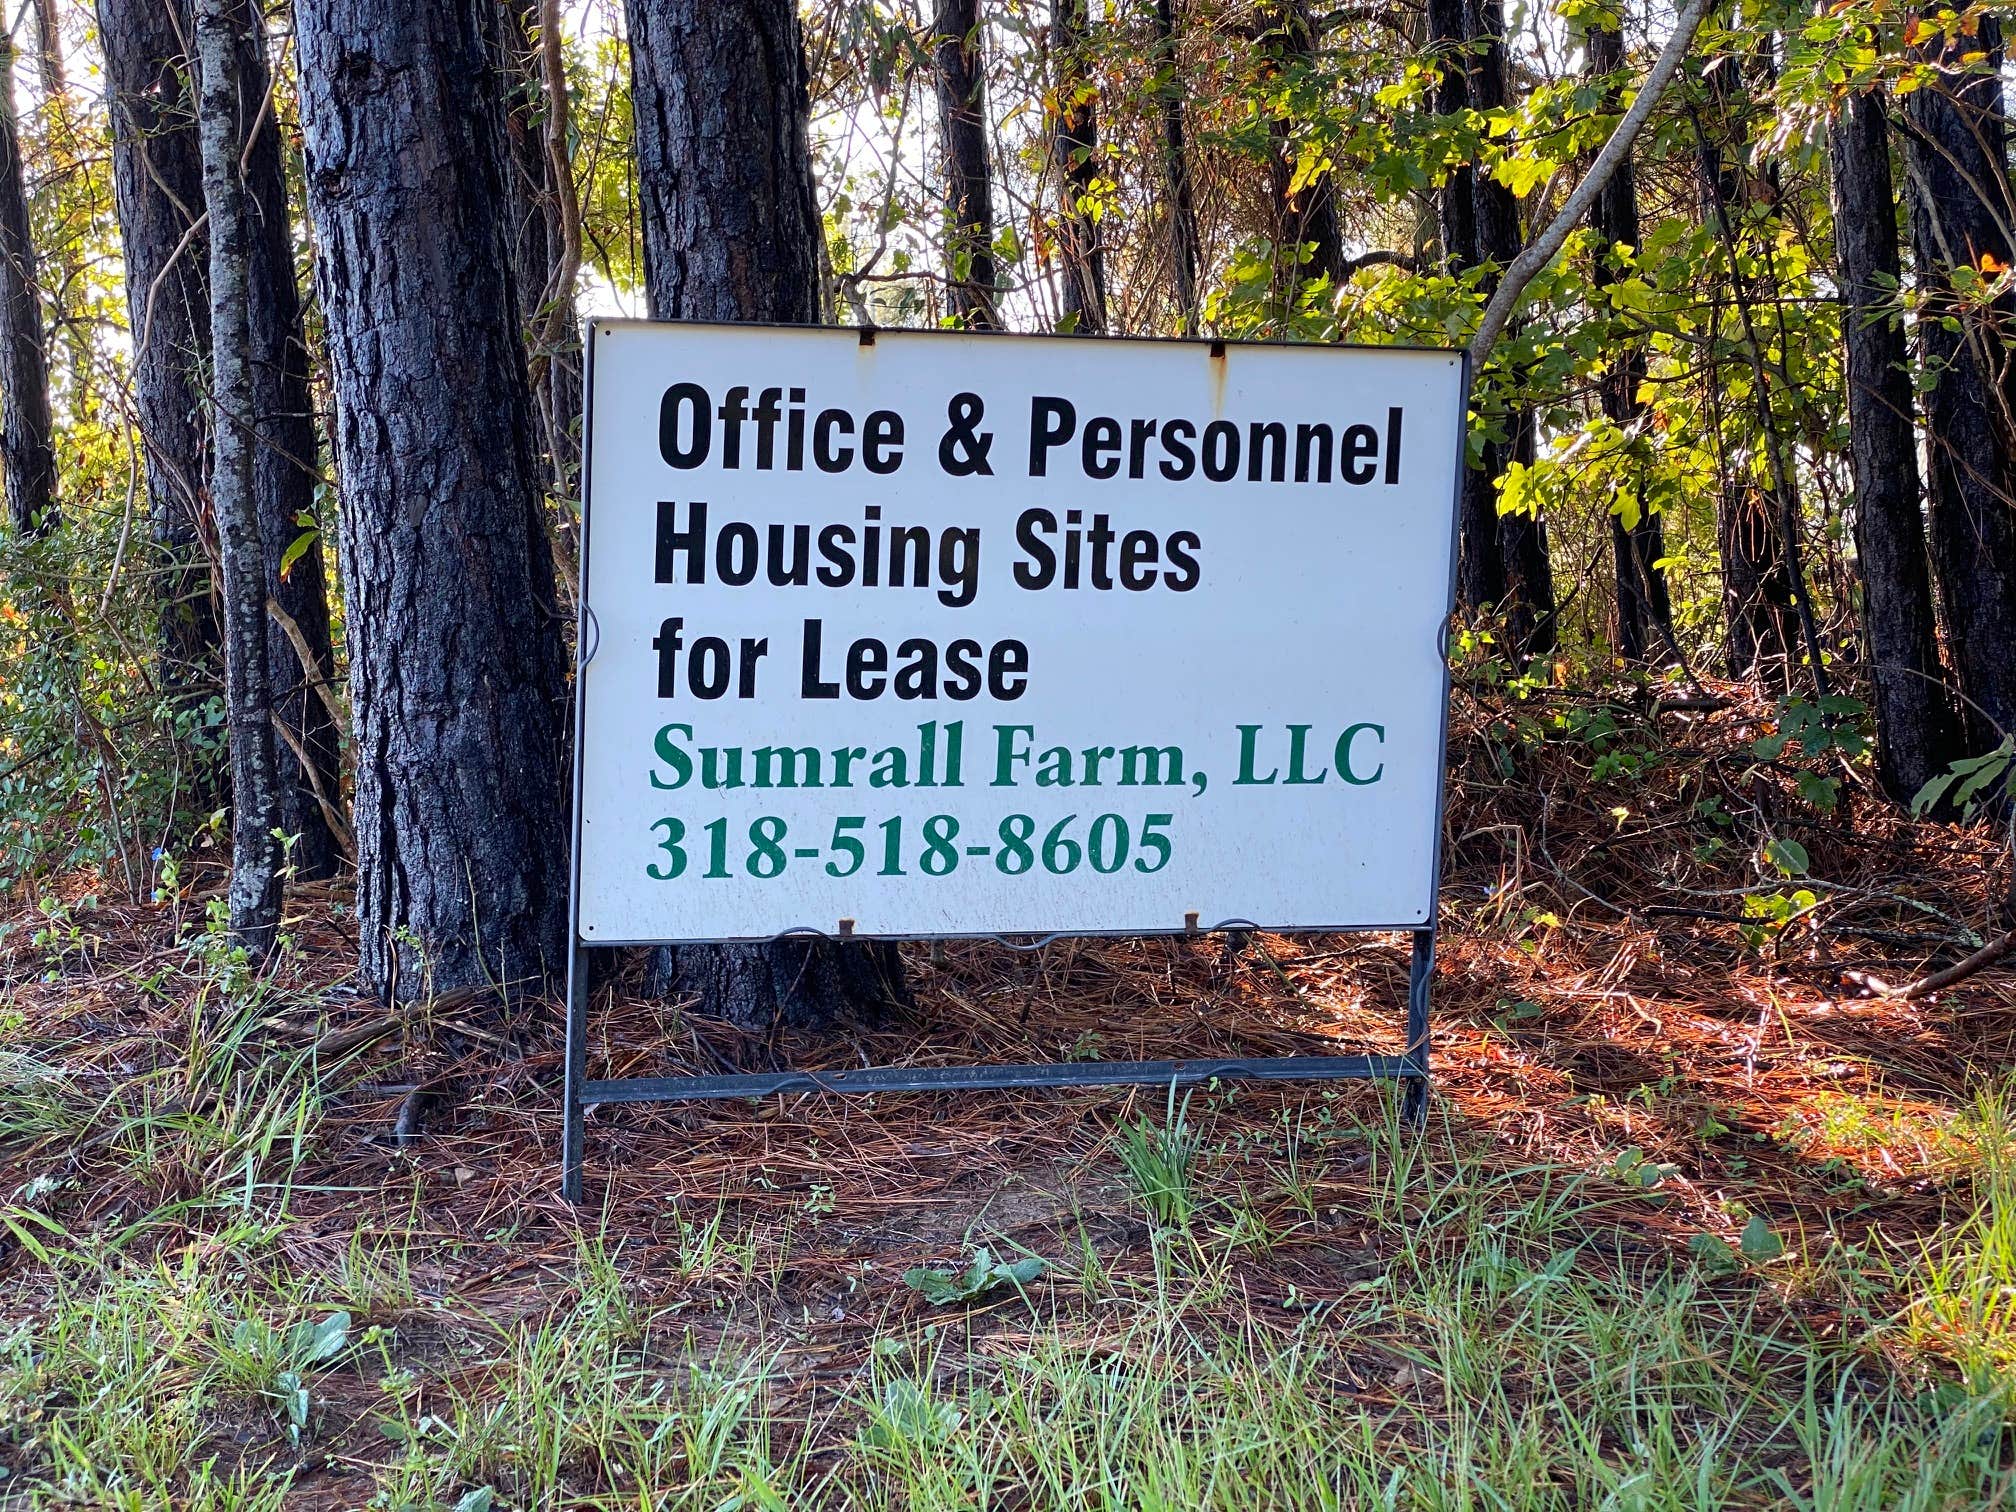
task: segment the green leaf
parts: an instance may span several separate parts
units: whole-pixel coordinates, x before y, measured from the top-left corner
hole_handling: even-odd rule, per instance
[[[70,1237],[61,1227],[44,1215],[25,1208],[13,1207],[0,1209],[0,1223],[10,1231],[18,1244],[45,1266],[53,1264],[50,1252],[41,1239],[26,1227],[23,1220],[31,1221],[60,1238]]]
[[[1774,838],[1767,844],[1765,853],[1768,861],[1787,877],[1803,875],[1808,871],[1810,863],[1808,852],[1799,842],[1784,838]]]
[[[2007,778],[2016,762],[2016,737],[2005,737],[1996,747],[1980,755],[1955,760],[1946,772],[1927,781],[1912,798],[1912,814],[1922,816],[1945,800],[1956,806],[1968,806],[1999,782]]]
[[[304,1320],[293,1325],[289,1330],[287,1342],[288,1356],[301,1368],[326,1362],[338,1354],[347,1346],[352,1318],[348,1312],[335,1312],[315,1323]]]
[[[881,1402],[871,1409],[873,1416],[863,1434],[864,1441],[878,1449],[929,1447],[959,1429],[966,1416],[953,1403],[933,1400],[926,1389],[913,1381],[897,1377],[886,1384]]]
[[[281,557],[278,570],[280,578],[284,581],[288,577],[292,567],[314,544],[319,537],[319,530],[311,528],[303,531],[289,544]]]
[[[1913,815],[1922,817],[1938,804],[1947,788],[1953,784],[1958,774],[1950,771],[1925,782],[1913,797],[1910,807]]]
[[[1760,1213],[1750,1218],[1740,1237],[1739,1245],[1742,1255],[1753,1262],[1762,1263],[1775,1259],[1785,1252],[1785,1243],[1772,1229],[1768,1222]]]
[[[974,1301],[1008,1287],[1021,1291],[1047,1272],[1047,1262],[1033,1255],[1006,1265],[996,1262],[986,1247],[975,1249],[971,1263],[962,1274],[936,1267],[916,1267],[905,1272],[901,1280],[934,1307]]]
[[[1832,812],[1838,804],[1839,783],[1836,779],[1808,771],[1799,771],[1796,776],[1796,785],[1802,799],[1823,812]]]
[[[1718,1236],[1705,1232],[1695,1234],[1689,1244],[1689,1253],[1711,1271],[1719,1272],[1735,1269],[1737,1264],[1736,1252]]]

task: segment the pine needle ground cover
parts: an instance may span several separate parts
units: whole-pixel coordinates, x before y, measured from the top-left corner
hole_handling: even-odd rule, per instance
[[[5,927],[0,1077],[0,1505],[28,1507],[740,1508],[1989,1507],[2016,1498],[2009,1425],[2016,1371],[2016,976],[1998,969],[1912,1002],[1870,993],[1977,948],[2006,880],[1994,833],[1906,820],[1776,737],[1787,716],[1733,691],[1705,712],[1548,693],[1458,702],[1429,1129],[1405,1129],[1382,1088],[1207,1086],[1187,1095],[1023,1093],[594,1109],[588,1206],[557,1200],[558,1007],[528,1004],[508,1016],[452,997],[394,1016],[355,992],[344,890],[296,888],[277,965],[254,974],[205,922],[216,878],[197,865],[153,907],[101,904],[87,875],[17,898]],[[1385,938],[1258,936],[909,949],[916,1005],[843,1041],[748,1037],[638,992],[642,962],[621,962],[595,996],[595,1075],[744,1067],[1397,1048],[1405,945]]]

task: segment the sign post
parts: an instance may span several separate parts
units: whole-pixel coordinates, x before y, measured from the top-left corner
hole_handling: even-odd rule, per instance
[[[1414,1117],[1424,1111],[1448,689],[1443,637],[1451,604],[1467,386],[1462,354],[1440,351],[599,321],[589,331],[562,1187],[580,1198],[586,1104],[827,1092],[1189,1083],[1214,1078],[1400,1078]],[[1413,948],[1405,1046],[1399,1054],[919,1068],[587,1081],[585,948],[769,939],[791,932],[875,939],[1177,933],[1226,928],[1411,931]]]

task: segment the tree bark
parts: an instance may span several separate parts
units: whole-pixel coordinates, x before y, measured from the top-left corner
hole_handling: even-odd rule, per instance
[[[255,485],[255,427],[258,402],[251,312],[252,208],[239,170],[248,128],[263,103],[242,93],[240,66],[253,13],[248,0],[196,0],[199,95],[198,125],[209,234],[214,435],[211,496],[218,529],[225,643],[226,708],[232,778],[232,857],[228,902],[231,937],[257,961],[270,953],[278,928],[282,897],[277,839],[280,808],[266,642],[266,574]]]
[[[1181,332],[1185,335],[1197,334],[1200,309],[1198,285],[1200,244],[1183,114],[1184,92],[1181,74],[1174,0],[1155,0],[1153,15],[1155,27],[1158,107],[1160,116],[1165,209],[1168,222],[1173,283]]]
[[[995,293],[994,226],[981,22],[977,0],[938,0],[932,31],[944,177],[945,254],[949,309],[961,325],[991,328],[999,324]]]
[[[14,47],[10,35],[0,29],[0,456],[9,522],[18,536],[40,536],[59,526],[44,326],[40,305],[37,262],[31,230],[13,82]]]
[[[279,613],[267,615],[266,663],[273,715],[284,732],[276,753],[280,829],[294,839],[287,859],[298,877],[315,880],[334,874],[342,857],[339,737],[322,689],[333,684],[335,669],[317,503],[317,432],[310,393],[310,368],[294,261],[289,197],[274,114],[263,21],[253,0],[237,0],[238,78],[245,130],[253,134],[245,158],[244,188],[249,222],[245,267],[251,350],[254,489],[268,598]],[[307,531],[316,531],[297,558],[283,569],[285,553]]]
[[[645,207],[647,296],[653,318],[810,324],[818,322],[820,285],[805,68],[794,0],[628,0],[639,177]],[[828,1024],[848,1010],[867,1010],[904,997],[901,961],[895,946],[790,937],[756,946],[689,946],[657,952],[652,974],[664,988],[677,982],[700,997],[703,1011],[747,1026]]]
[[[99,0],[97,11],[112,135],[112,183],[123,248],[136,413],[144,463],[148,524],[157,561],[157,632],[163,690],[180,701],[198,705],[221,685],[221,636],[211,582],[206,499],[208,433],[200,376],[210,348],[206,240],[196,226],[203,210],[202,173],[186,54],[190,24],[185,0]]]
[[[1509,435],[1504,441],[1486,441],[1475,479],[1486,496],[1497,538],[1496,556],[1505,578],[1497,602],[1505,621],[1514,654],[1522,659],[1552,651],[1556,641],[1554,588],[1543,522],[1536,515],[1499,513],[1497,480],[1513,465],[1531,466],[1537,454],[1537,419],[1530,407],[1520,405],[1504,418]],[[1473,219],[1479,259],[1488,269],[1478,287],[1487,299],[1524,248],[1517,198],[1491,175],[1472,172]],[[1511,104],[1506,70],[1505,23],[1501,0],[1468,0],[1466,26],[1472,50],[1471,102],[1480,113],[1500,110]]]
[[[2016,202],[2010,191],[2001,77],[2003,43],[1999,21],[1983,15],[1977,36],[1931,43],[1927,58],[1941,69],[1936,82],[1909,95],[1906,107],[1911,218],[1919,284],[1925,299],[1917,324],[1924,365],[1937,379],[1924,400],[1931,482],[1929,523],[1932,561],[1938,578],[1968,746],[1979,752],[2016,729],[2016,418],[2016,375],[2011,372],[2009,343],[2016,338],[2016,292],[1983,307],[1956,296],[1951,275],[1962,265],[1990,271],[2016,260],[2008,230]],[[1967,64],[1961,54],[1979,51],[1982,61]]]
[[[1615,594],[1614,645],[1626,662],[1645,662],[1666,651],[1673,642],[1672,608],[1663,569],[1656,565],[1664,556],[1662,520],[1645,505],[1641,490],[1636,524],[1628,526],[1613,508],[1610,517]],[[1597,252],[1595,283],[1601,289],[1621,277],[1617,254],[1622,247],[1638,248],[1640,232],[1635,171],[1628,156],[1599,194],[1591,217],[1593,228],[1604,244]],[[1600,382],[1600,400],[1605,416],[1628,436],[1643,425],[1644,412],[1638,396],[1647,372],[1644,346],[1634,339],[1613,354]],[[1586,39],[1587,72],[1596,81],[1608,81],[1625,66],[1625,52],[1621,28],[1592,25]],[[1614,89],[1607,103],[1618,104]]]
[[[795,10],[777,0],[627,0],[647,299],[655,318],[812,324],[819,320],[820,292],[816,251],[820,230],[810,165],[805,74]]]
[[[353,740],[361,982],[375,996],[406,1001],[457,988],[508,994],[541,988],[564,957],[566,855],[560,765],[563,671],[549,547],[542,526],[518,299],[507,250],[502,113],[486,0],[298,0],[295,9],[309,204],[319,243],[318,282],[336,407]]]
[[[1086,0],[1052,0],[1051,52],[1054,64],[1051,154],[1060,194],[1059,234],[1064,313],[1074,332],[1103,335],[1107,322],[1104,255],[1097,221],[1089,207],[1098,173],[1099,127],[1097,97],[1087,65]]]
[[[1879,781],[1892,798],[1905,804],[1959,755],[1958,729],[1941,668],[1929,559],[1923,522],[1907,343],[1898,298],[1901,269],[1887,119],[1880,93],[1851,95],[1829,128],[1835,244],[1839,266],[1851,470],[1854,484],[1853,526],[1863,593],[1862,629],[1876,716]]]

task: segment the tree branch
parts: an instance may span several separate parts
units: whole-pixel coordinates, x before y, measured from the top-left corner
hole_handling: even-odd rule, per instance
[[[1419,272],[1419,261],[1409,253],[1386,250],[1373,250],[1354,257],[1347,258],[1338,270],[1340,282],[1367,268],[1378,266],[1394,266],[1408,273]]]
[[[1883,987],[1872,978],[1867,980],[1872,987],[1880,987],[1879,996],[1908,1000],[1918,1000],[1965,980],[1994,965],[2016,952],[2016,930],[2011,930],[1957,963],[1898,988]]]
[[[1469,349],[1472,374],[1480,373],[1529,283],[1557,254],[1574,228],[1583,222],[1604,187],[1628,158],[1637,137],[1685,58],[1710,0],[1686,0],[1669,38],[1634,99],[1592,165],[1546,228],[1523,250],[1506,271],[1490,301]]]

